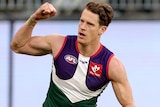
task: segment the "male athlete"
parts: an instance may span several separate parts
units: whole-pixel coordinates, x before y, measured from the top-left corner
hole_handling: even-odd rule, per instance
[[[105,3],[91,2],[87,3],[81,15],[78,27],[78,31],[77,35],[69,35],[65,36],[61,35],[32,36],[32,32],[35,26],[38,21],[52,17],[56,15],[56,10],[51,3],[46,2],[38,8],[20,28],[16,33],[11,43],[11,49],[17,53],[30,55],[35,56],[39,56],[48,54],[52,54],[54,58],[52,69],[52,73],[51,77],[50,86],[47,95],[42,107],[96,107],[97,99],[103,91],[107,86],[110,81],[112,85],[116,96],[120,104],[124,107],[135,107],[132,95],[131,87],[127,78],[126,72],[124,67],[121,61],[108,49],[102,44],[101,45],[100,39],[102,35],[107,29],[114,15],[113,9],[109,5]]]

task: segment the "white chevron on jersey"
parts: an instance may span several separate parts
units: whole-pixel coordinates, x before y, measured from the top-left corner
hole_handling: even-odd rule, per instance
[[[76,70],[76,71],[72,78],[67,80],[63,80],[59,78],[56,74],[56,73],[55,69],[56,70],[53,63],[52,68],[52,79],[53,81],[60,90],[62,90],[62,91],[72,103],[78,102],[84,100],[86,100],[99,95],[102,91],[107,85],[107,84],[102,87],[101,89],[94,91],[89,90],[86,85],[86,77],[89,64],[90,57],[85,57],[80,54],[79,55],[78,60],[78,64]]]

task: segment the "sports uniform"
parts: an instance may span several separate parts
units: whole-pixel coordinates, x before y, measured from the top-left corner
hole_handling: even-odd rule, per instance
[[[65,40],[61,49],[57,56],[54,57],[54,61],[52,67],[52,72],[50,86],[47,95],[47,97],[43,105],[43,107],[96,107],[97,98],[102,92],[108,84],[110,80],[109,81],[108,72],[108,65],[110,60],[113,55],[113,53],[101,44],[100,48],[99,49],[94,55],[90,57],[86,57],[80,54],[78,49],[77,42],[77,36],[71,35],[67,36],[66,36]]]

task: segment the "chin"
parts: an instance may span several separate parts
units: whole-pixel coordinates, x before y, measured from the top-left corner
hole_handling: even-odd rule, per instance
[[[79,39],[81,38],[77,39],[77,43],[85,46],[87,44],[85,40],[84,42],[84,39]]]
[[[84,39],[83,39],[79,37],[77,38],[77,42],[83,44],[84,43]]]

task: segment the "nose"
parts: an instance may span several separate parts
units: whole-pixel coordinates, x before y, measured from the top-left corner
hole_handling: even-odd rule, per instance
[[[80,23],[79,27],[81,28],[79,29],[85,30],[86,28],[86,23]]]

